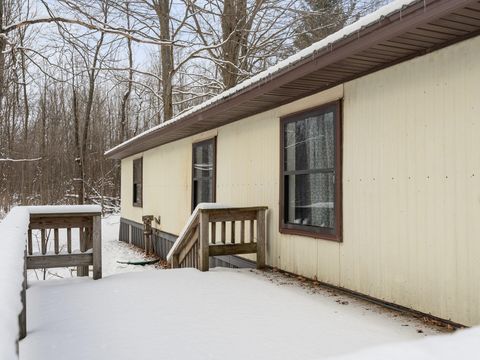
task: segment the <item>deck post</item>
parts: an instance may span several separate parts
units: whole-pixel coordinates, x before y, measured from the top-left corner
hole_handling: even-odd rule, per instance
[[[93,216],[92,234],[93,248],[93,280],[102,279],[102,246],[101,241],[102,243],[101,228],[101,218],[98,214],[98,216]]]
[[[181,267],[179,265],[179,256],[176,254],[175,253],[172,257],[171,264],[171,268],[177,268]]]
[[[45,229],[41,229],[41,252],[44,256],[45,255],[47,251],[46,242],[46,231]]]
[[[261,269],[265,267],[266,239],[266,209],[262,209],[257,211],[257,265],[257,269]]]
[[[199,255],[199,271],[209,271],[209,216],[207,212],[200,210],[200,223],[199,221],[200,228],[199,237],[200,247],[198,257]]]
[[[32,255],[33,251],[32,242],[32,231],[30,228],[28,231],[28,254],[31,255]]]
[[[153,241],[152,237],[153,233],[152,224],[154,217],[153,215],[146,215],[141,217],[144,225],[143,233],[144,245],[145,255],[149,255],[153,253]]]

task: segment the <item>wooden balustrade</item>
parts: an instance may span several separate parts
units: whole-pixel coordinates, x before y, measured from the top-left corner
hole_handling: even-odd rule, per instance
[[[209,256],[215,256],[249,254],[257,253],[257,268],[263,268],[265,264],[266,226],[266,213],[267,207],[247,207],[243,208],[219,207],[211,208],[198,206],[195,210],[188,224],[173,246],[167,258],[173,268],[186,267],[193,267],[203,271],[209,271]],[[250,228],[248,236],[245,231]]]
[[[30,212],[30,221],[28,233],[27,248],[27,255],[26,259],[27,269],[35,269],[65,267],[77,267],[77,276],[89,276],[89,266],[93,264],[93,278],[98,279],[102,277],[101,256],[101,213],[88,210],[84,212],[78,211],[71,213],[67,211],[50,212],[43,212],[32,207],[34,210]],[[79,251],[72,253],[72,229],[78,230],[79,247]],[[34,252],[33,239],[32,231],[40,230],[40,252]],[[61,251],[60,244],[59,229],[66,229],[66,248],[64,252]],[[47,253],[47,248],[49,240],[53,240],[53,253]]]
[[[27,280],[27,269],[38,269],[76,266],[78,276],[88,276],[89,266],[93,264],[93,279],[100,279],[102,275],[101,238],[101,207],[94,205],[82,205],[78,206],[20,206],[13,209],[0,224],[2,239],[4,246],[9,240],[13,243],[3,247],[13,252],[1,252],[0,257],[20,256],[23,261],[23,278],[20,296],[22,308],[18,315],[19,331],[17,342],[17,356],[18,354],[18,341],[24,338],[27,333],[26,298]],[[78,231],[79,239],[79,251],[73,251],[73,240],[72,231]],[[1,296],[12,299],[17,298],[18,294],[12,291]],[[19,277],[13,271],[11,275],[6,277],[15,283]],[[14,266],[0,266],[2,272],[11,270]],[[0,325],[11,324],[0,316]],[[15,264],[15,261],[0,261],[0,264]],[[62,245],[61,236],[65,234],[66,244]],[[19,249],[24,249],[23,254],[20,255]],[[20,271],[19,267],[15,267],[15,271]],[[15,289],[15,285],[6,288]],[[38,247],[33,243],[38,241]]]

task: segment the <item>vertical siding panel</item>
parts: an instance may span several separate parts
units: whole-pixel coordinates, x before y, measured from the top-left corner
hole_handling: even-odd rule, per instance
[[[419,255],[418,248],[418,234],[419,230],[417,224],[423,221],[422,213],[418,203],[418,199],[421,191],[418,184],[422,182],[421,178],[424,178],[423,169],[420,164],[425,152],[424,149],[425,144],[424,137],[424,128],[421,118],[419,118],[419,110],[413,106],[404,106],[404,112],[406,127],[406,141],[412,146],[405,146],[405,154],[407,161],[407,172],[405,175],[407,183],[406,192],[407,201],[406,220],[404,224],[406,231],[406,235],[405,244],[408,250],[408,257],[403,259],[407,268],[405,272],[408,283],[404,289],[405,293],[405,306],[410,307],[414,306],[412,299],[419,293],[418,270]],[[418,84],[422,84],[422,78],[415,78],[416,74],[409,72],[405,74],[407,82],[412,83],[418,81]],[[404,104],[415,104],[408,89],[404,89]]]
[[[480,149],[479,142],[480,136],[479,119],[480,109],[478,99],[478,87],[480,76],[480,69],[478,65],[478,56],[474,57],[468,53],[468,48],[461,47],[458,54],[459,62],[456,70],[463,72],[456,80],[460,82],[463,89],[462,93],[457,94],[457,105],[453,120],[457,123],[460,119],[465,134],[457,134],[457,142],[465,146],[457,146],[457,159],[462,162],[462,166],[458,166],[458,171],[462,173],[462,181],[457,184],[457,201],[456,205],[458,225],[456,229],[455,238],[457,244],[456,248],[458,261],[456,265],[456,295],[457,308],[463,309],[466,318],[473,319],[480,319],[480,307],[470,305],[479,302],[480,286],[478,280],[480,276],[478,268],[478,254],[480,254],[480,242],[478,241],[480,232],[480,184],[479,180],[480,160]],[[477,281],[471,281],[476,277]]]
[[[442,243],[443,254],[439,254],[436,267],[442,266],[452,270],[445,273],[438,283],[439,289],[451,288],[455,286],[457,275],[455,270],[457,261],[456,252],[458,239],[456,235],[461,225],[461,220],[464,216],[461,204],[462,193],[457,192],[457,186],[461,184],[464,190],[465,172],[465,156],[458,153],[465,151],[462,139],[465,135],[465,123],[461,121],[455,121],[456,115],[462,111],[462,95],[465,91],[464,85],[460,79],[463,71],[456,67],[447,66],[448,60],[443,56],[437,58],[438,80],[437,86],[439,90],[438,96],[441,104],[438,108],[442,113],[438,115],[443,125],[441,141],[445,144],[443,149],[444,167],[441,178],[444,185],[442,190],[445,194],[443,206],[437,208],[437,220],[441,225],[436,227],[443,232],[437,235]],[[442,295],[437,298],[441,313],[447,313],[449,308],[453,307],[456,294],[451,291],[443,291]],[[459,89],[453,93],[450,89]]]
[[[480,276],[478,268],[478,254],[480,254],[480,241],[477,240],[480,233],[480,221],[478,221],[480,212],[480,151],[479,147],[480,129],[480,104],[478,100],[478,96],[480,73],[480,69],[478,65],[478,59],[480,55],[474,56],[462,54],[464,74],[464,78],[466,82],[464,97],[465,101],[465,120],[468,125],[468,142],[467,153],[468,163],[467,174],[469,178],[467,189],[467,198],[465,198],[464,208],[466,213],[464,220],[466,236],[458,248],[467,250],[467,260],[469,268],[468,273],[479,278]],[[468,298],[470,303],[478,303],[478,299],[480,292],[480,281],[473,281],[468,288],[469,289]],[[468,307],[471,312],[467,315],[469,319],[480,319],[480,306],[475,307]],[[463,51],[467,52],[468,48]]]
[[[403,223],[408,224],[408,207],[409,203],[408,195],[409,179],[408,181],[409,165],[408,147],[404,143],[411,141],[408,137],[408,119],[404,111],[407,100],[407,91],[403,85],[399,90],[396,99],[395,108],[399,109],[396,121],[398,128],[392,135],[395,140],[396,166],[392,181],[395,187],[395,200],[398,205],[396,216],[398,218],[405,219]],[[404,293],[409,291],[409,287],[415,287],[415,283],[410,283],[408,279],[408,270],[405,269],[405,263],[408,267],[411,263],[408,236],[408,226],[401,226],[395,226],[396,240],[395,238],[396,245],[393,250],[389,253],[389,257],[395,257],[395,253],[404,255],[400,258],[398,258],[395,264],[394,283],[390,285],[391,298],[396,302],[404,297]],[[397,77],[402,79],[403,84],[413,80],[407,76],[402,77],[401,70],[398,68]],[[392,223],[397,224],[398,219],[395,219]]]

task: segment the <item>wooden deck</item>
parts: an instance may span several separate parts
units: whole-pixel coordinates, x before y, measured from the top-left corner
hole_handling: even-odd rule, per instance
[[[421,338],[434,332],[420,321],[387,311],[375,305],[341,294],[334,296],[326,289],[312,288],[293,277],[286,277],[279,273],[242,269],[215,268],[205,273],[189,268],[181,269],[135,272],[111,275],[104,282],[83,278],[36,282],[28,289],[29,334],[20,344],[21,360],[106,360],[158,359],[193,360],[244,360],[249,359],[276,360],[299,359],[305,360],[322,359],[376,345]],[[248,336],[248,345],[238,346],[238,340]]]

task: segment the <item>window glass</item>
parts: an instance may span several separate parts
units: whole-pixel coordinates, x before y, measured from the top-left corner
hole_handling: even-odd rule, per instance
[[[320,109],[293,116],[283,120],[283,166],[282,170],[283,184],[283,228],[303,231],[333,235],[337,233],[338,222],[336,209],[338,192],[340,188],[336,186],[340,163],[336,155],[337,121],[338,103]]]
[[[133,162],[133,205],[136,206],[142,206],[142,185],[143,177],[142,179],[143,163],[143,159],[141,158],[139,159],[135,159]]]
[[[134,203],[139,204],[140,204],[142,200],[141,195],[142,189],[142,185],[140,184],[134,184]]]
[[[214,188],[215,180],[215,139],[210,140],[199,143],[193,145],[193,160],[192,183],[192,210],[200,203],[205,202],[214,202],[215,200]]]
[[[213,202],[212,186],[211,181],[210,179],[205,179],[201,180],[195,180],[194,183],[194,207],[200,203],[205,202]]]
[[[209,177],[213,177],[213,158],[214,154],[213,149],[213,143],[210,142],[200,145],[194,147],[194,165],[193,163],[194,177],[196,178]]]
[[[308,117],[294,122],[287,123],[285,127],[285,167],[287,171],[298,170],[307,170],[333,168],[335,160],[334,153],[334,113],[331,111],[326,113]]]
[[[316,226],[333,229],[335,225],[334,198],[335,193],[334,184],[334,175],[331,173],[318,173],[314,174],[292,175],[287,176],[286,181],[287,192],[288,222],[294,224],[310,226]]]

